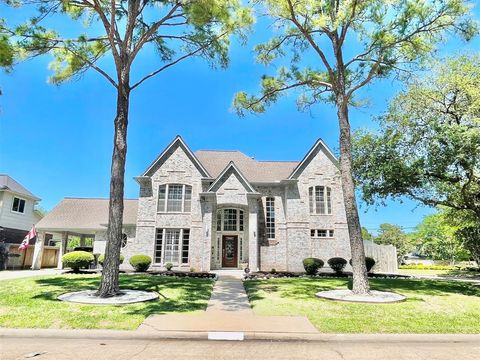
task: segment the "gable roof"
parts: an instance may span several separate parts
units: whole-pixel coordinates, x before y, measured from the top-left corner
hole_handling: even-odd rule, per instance
[[[150,165],[141,176],[149,176],[152,169],[165,160],[170,153],[170,151],[176,149],[179,145],[185,152],[190,159],[200,172],[202,176],[210,178],[211,176],[187,145],[181,137],[178,134],[175,138],[166,148]]]
[[[108,220],[108,211],[109,199],[101,198],[64,198],[57,206],[48,213],[36,224],[36,228],[40,230],[56,230],[60,231],[75,230],[104,230]],[[136,225],[138,201],[137,199],[124,199],[124,208],[123,221],[124,225]]]
[[[230,162],[233,162],[238,169],[249,183],[267,183],[278,182],[282,180],[287,179],[299,162],[293,161],[259,161],[252,158],[239,151],[225,151],[201,150],[195,152],[195,155],[208,171],[213,178],[218,178],[221,173],[227,168]]]
[[[230,173],[238,175],[237,176],[237,177],[248,192],[255,192],[255,191],[252,187],[248,181],[237,167],[233,161],[232,160],[212,184],[208,190],[208,192],[215,192],[225,181],[224,176]]]
[[[331,160],[334,165],[338,167],[339,165],[338,159],[336,157],[330,149],[324,142],[322,139],[318,139],[302,160],[295,168],[287,179],[295,179],[318,153],[319,151],[323,151],[327,157]]]
[[[36,196],[11,177],[8,175],[4,174],[0,174],[0,191],[4,190],[12,192],[16,194],[30,198],[31,198],[37,201],[42,200]]]

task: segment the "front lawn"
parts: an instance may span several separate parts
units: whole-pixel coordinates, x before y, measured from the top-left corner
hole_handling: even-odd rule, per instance
[[[159,292],[160,296],[158,300],[142,303],[118,306],[73,304],[56,300],[58,295],[68,292],[89,289],[97,289],[99,282],[99,275],[58,275],[60,276],[36,277],[4,281],[0,281],[0,327],[19,328],[65,328],[88,329],[123,329],[127,330],[136,329],[148,315],[175,312],[191,312],[205,309],[207,305],[213,286],[213,281],[204,279],[186,278],[177,278],[143,275],[120,275],[120,287]]]
[[[255,313],[261,315],[305,315],[321,332],[330,333],[480,333],[480,288],[467,283],[414,279],[380,279],[370,280],[372,289],[395,292],[407,296],[407,300],[401,303],[385,304],[369,304],[336,302],[315,297],[315,293],[324,290],[347,287],[349,279],[322,279],[296,278],[294,279],[279,279],[246,281],[244,284]]]

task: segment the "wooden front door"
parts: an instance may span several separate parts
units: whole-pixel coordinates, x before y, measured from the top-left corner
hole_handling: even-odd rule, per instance
[[[222,241],[222,267],[229,267],[238,268],[238,236],[234,235],[224,235]]]

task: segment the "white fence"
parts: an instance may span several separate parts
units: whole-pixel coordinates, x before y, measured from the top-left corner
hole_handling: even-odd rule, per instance
[[[370,241],[364,240],[365,255],[374,259],[375,259],[376,263],[373,269],[373,272],[392,273],[397,273],[398,270],[397,255],[396,247],[392,245],[379,245],[374,243]]]

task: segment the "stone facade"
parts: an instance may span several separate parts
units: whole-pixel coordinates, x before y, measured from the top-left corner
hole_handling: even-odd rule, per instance
[[[212,175],[178,136],[142,175],[136,179],[140,186],[135,239],[130,239],[123,251],[127,265],[129,256],[145,253],[154,259],[153,267],[163,267],[167,259],[179,259],[172,262],[175,267],[205,271],[225,267],[226,252],[233,251],[229,246],[236,244],[236,252],[231,253],[233,267],[249,266],[253,270],[278,270],[303,271],[302,259],[313,256],[326,260],[334,255],[350,259],[349,240],[337,161],[321,141],[317,142],[302,162],[293,164],[290,176],[273,181],[248,181],[250,174],[242,174],[242,167],[231,161],[220,174]],[[165,205],[159,209],[159,188],[170,189],[173,184],[182,185],[191,190],[191,200],[190,211],[165,211]],[[328,188],[331,201],[331,213],[323,215],[310,212],[309,190],[320,186]],[[267,237],[266,203],[268,198],[274,210],[274,237]],[[325,230],[329,236],[320,238],[312,235],[312,230]],[[188,233],[188,261],[185,261],[186,238],[178,239]],[[183,190],[181,201],[185,202],[187,190]],[[175,194],[162,194],[170,200]],[[162,233],[160,241],[156,235]]]

